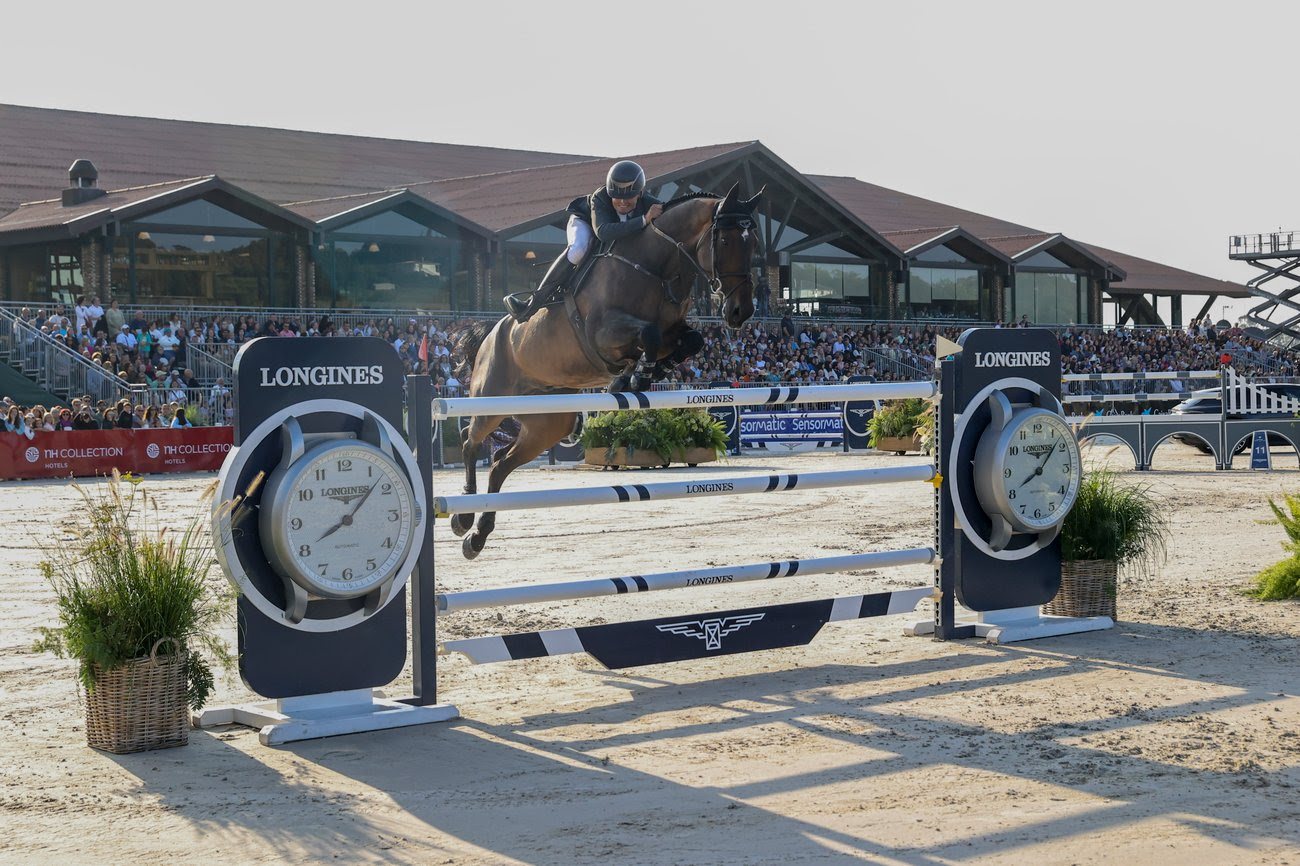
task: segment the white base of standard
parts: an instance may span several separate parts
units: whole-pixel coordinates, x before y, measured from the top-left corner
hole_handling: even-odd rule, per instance
[[[1048,637],[1108,629],[1114,627],[1114,621],[1109,617],[1101,616],[1080,618],[1042,615],[1038,606],[984,612],[958,619],[957,626],[974,625],[976,637],[983,637],[988,643],[1003,644]],[[906,628],[905,634],[915,636],[930,635],[935,631],[933,621],[925,621]]]
[[[203,709],[193,714],[192,723],[197,729],[233,724],[260,728],[259,739],[262,745],[274,745],[303,740],[440,722],[459,718],[459,711],[452,705],[413,706],[397,701],[374,697],[369,688],[281,699],[261,703]]]

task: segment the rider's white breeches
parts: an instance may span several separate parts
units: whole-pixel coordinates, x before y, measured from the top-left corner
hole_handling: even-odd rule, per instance
[[[572,265],[578,265],[586,257],[595,236],[589,223],[575,215],[570,215],[567,225],[566,234],[568,245],[566,252],[567,258]]]

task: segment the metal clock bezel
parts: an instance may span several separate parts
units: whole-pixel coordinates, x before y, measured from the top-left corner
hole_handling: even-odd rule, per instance
[[[295,403],[268,416],[245,437],[242,444],[231,450],[220,472],[212,508],[215,551],[219,562],[233,584],[253,606],[269,618],[304,632],[333,632],[356,626],[388,604],[405,586],[425,541],[428,504],[424,485],[416,482],[421,477],[416,458],[399,431],[385,419],[359,404],[337,399],[317,399]],[[230,504],[245,492],[239,486],[252,455],[268,436],[278,435],[287,418],[308,416],[320,413],[336,413],[363,419],[368,412],[387,436],[393,448],[393,455],[404,469],[414,494],[413,542],[401,567],[386,585],[382,594],[372,593],[373,602],[341,615],[325,619],[306,617],[294,622],[283,608],[266,597],[245,571],[235,545]]]
[[[994,536],[989,544],[996,549],[1005,547],[1012,532],[1055,536],[1077,497],[1080,483],[1079,450],[1068,424],[1059,412],[1042,406],[1014,407],[1003,392],[997,391],[988,397],[992,421],[982,435],[975,452],[974,463],[975,488],[980,504],[995,524]],[[1003,481],[1007,448],[1020,430],[1034,419],[1044,419],[1060,428],[1071,462],[1076,467],[1061,505],[1047,518],[1036,521],[1019,514],[1021,503],[1009,500]],[[998,521],[999,516],[1005,522],[1005,526]]]
[[[269,551],[271,563],[282,576],[295,582],[311,593],[323,598],[346,599],[366,596],[394,575],[409,558],[409,549],[413,539],[415,501],[413,487],[396,458],[381,445],[376,445],[363,438],[320,441],[306,448],[300,456],[277,468],[268,480],[262,502],[260,527],[262,544]],[[359,578],[347,589],[340,588],[337,581],[325,580],[301,568],[289,537],[287,512],[298,484],[321,458],[338,451],[366,451],[370,460],[387,465],[386,472],[395,478],[400,488],[396,494],[405,500],[406,515],[398,520],[408,524],[402,549],[396,560],[391,553],[384,559],[391,564],[384,568],[377,568],[364,579]],[[375,416],[367,415],[367,422]]]
[[[1051,544],[1059,533],[1059,525],[1049,531],[1036,533],[1032,542],[1016,548],[1007,548],[1014,530],[1004,516],[995,511],[991,515],[980,501],[980,508],[992,523],[992,533],[987,539],[973,528],[974,524],[956,485],[950,491],[954,514],[963,535],[981,552],[991,557],[1005,561],[1015,561],[1032,557]],[[993,394],[1013,389],[1028,391],[1039,407],[1054,410],[1059,416],[1064,414],[1060,401],[1048,390],[1039,383],[1023,377],[1005,377],[987,385],[974,395],[962,412],[954,418],[953,436],[947,459],[948,478],[959,478],[962,467],[958,465],[959,443],[965,442],[975,407],[983,406]],[[980,468],[977,464],[973,467],[975,479],[980,477]]]

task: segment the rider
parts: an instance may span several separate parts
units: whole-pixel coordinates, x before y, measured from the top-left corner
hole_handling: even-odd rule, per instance
[[[634,161],[623,160],[614,164],[608,172],[605,184],[588,196],[575,199],[566,210],[570,214],[566,230],[568,244],[565,250],[552,264],[537,289],[530,293],[518,293],[506,296],[504,300],[508,311],[516,320],[523,322],[544,305],[554,290],[561,287],[587,255],[594,237],[603,243],[609,243],[633,234],[645,228],[659,216],[663,209],[662,202],[645,192],[646,179],[644,170]]]

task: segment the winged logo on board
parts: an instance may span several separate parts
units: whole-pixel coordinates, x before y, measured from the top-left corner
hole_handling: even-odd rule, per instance
[[[722,638],[756,622],[764,618],[766,613],[753,613],[727,617],[678,622],[656,626],[658,631],[705,640],[707,650],[716,650],[721,648]]]

